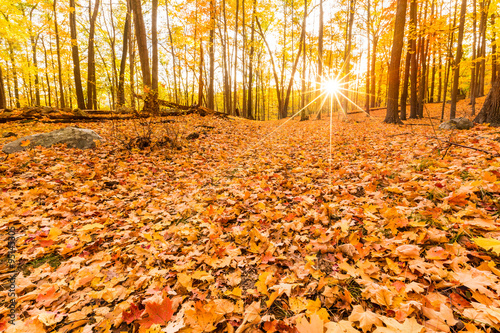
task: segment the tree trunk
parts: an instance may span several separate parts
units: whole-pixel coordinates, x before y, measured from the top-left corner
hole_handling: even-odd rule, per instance
[[[307,116],[305,108],[306,106],[306,36],[304,33],[302,44],[303,51],[302,56],[302,62],[301,85],[301,102],[300,106],[301,112],[301,119],[302,121],[307,120]],[[304,12],[307,13],[307,1],[309,0],[304,0]]]
[[[147,38],[144,21],[142,10],[141,0],[132,0],[133,8],[133,14],[134,20],[135,32],[138,48],[142,74],[144,87],[148,87],[145,89],[151,89],[152,87],[151,73],[150,70],[149,59],[147,43]]]
[[[48,93],[47,91],[48,99],[48,105],[46,99],[46,105],[50,106],[52,105],[51,94],[51,87],[49,79],[49,72],[48,61],[47,52],[43,38],[42,39],[42,44],[44,51],[44,56],[45,74],[46,82]]]
[[[97,109],[96,83],[95,62],[94,36],[95,32],[95,23],[97,18],[99,5],[100,0],[96,0],[93,12],[90,18],[89,40],[88,45],[88,62],[87,85],[87,109]],[[90,12],[91,5],[89,1],[89,14]]]
[[[459,33],[458,33],[456,57],[454,65],[455,65],[454,78],[453,86],[451,94],[450,119],[454,119],[456,116],[456,108],[458,88],[459,82],[460,68],[460,64],[462,56],[462,44],[464,32],[465,20],[467,0],[462,0],[460,16]]]
[[[178,91],[177,77],[176,66],[176,58],[174,50],[174,46],[172,33],[170,25],[170,18],[168,6],[168,1],[166,1],[165,4],[166,10],[167,26],[170,44],[170,48],[172,59],[172,66],[174,82],[174,88],[173,86],[175,102],[179,104]]]
[[[132,25],[132,19],[131,21],[129,44],[129,48],[130,58],[129,62],[130,82],[130,102],[131,108],[135,110],[136,109],[135,96],[135,45],[135,41],[134,37],[132,33],[133,28]],[[133,9],[132,2],[130,2],[131,8],[132,11]]]
[[[0,109],[6,109],[7,107],[6,100],[6,96],[4,88],[4,82],[2,70],[1,65],[0,67]]]
[[[342,100],[342,107],[344,112],[344,116],[347,116],[347,109],[348,105],[349,91],[348,84],[350,80],[351,62],[352,38],[352,29],[354,20],[355,8],[355,0],[349,0],[348,7],[348,19],[346,23],[346,29],[344,57],[343,72],[343,78],[344,86],[348,88],[344,93],[345,96]]]
[[[366,93],[365,110],[368,115],[370,112],[370,97],[369,93],[370,89],[370,15],[371,15],[370,11],[370,7],[371,5],[370,0],[367,0],[367,54],[367,59],[366,80],[366,89],[365,95]]]
[[[130,35],[130,19],[131,11],[130,0],[127,0],[127,10],[126,15],[123,35],[122,54],[120,65],[119,80],[118,86],[117,97],[118,105],[121,106],[125,105],[125,98],[124,83],[126,64],[127,55],[128,51],[128,47]]]
[[[388,90],[387,112],[384,122],[396,124],[401,124],[402,122],[399,117],[398,112],[399,83],[400,75],[401,52],[402,52],[404,36],[404,30],[406,14],[407,0],[398,0],[397,5],[394,30],[393,44],[391,54],[391,59],[389,67],[388,76],[389,85]]]
[[[239,12],[239,0],[236,0],[236,7],[235,24],[234,45],[234,72],[233,77],[234,75],[233,90],[233,103],[232,114],[238,116],[236,112],[238,99],[237,88],[237,72],[238,56],[237,58],[238,50],[238,30],[239,16],[238,18]]]
[[[215,35],[215,7],[214,0],[210,0],[210,20],[209,43],[209,81],[207,97],[207,104],[208,108],[214,110],[215,108],[215,95],[214,91],[215,69],[215,55],[214,51]]]
[[[277,72],[272,51],[270,48],[268,43],[263,32],[259,21],[257,17],[256,16],[256,21],[259,31],[260,34],[265,44],[268,51],[271,62],[275,84],[276,93],[278,102],[278,115],[281,119],[281,113],[283,109],[282,100],[282,93],[280,89],[281,85]]]
[[[411,64],[410,73],[411,79],[410,88],[411,92],[410,97],[410,119],[416,119],[418,116],[417,84],[418,67],[417,58],[416,38],[417,32],[417,0],[412,0],[410,4],[410,31],[411,37],[409,41],[410,47],[411,58],[410,62]]]
[[[407,120],[407,106],[408,92],[409,80],[410,68],[411,54],[409,48],[409,46],[407,46],[407,51],[405,59],[405,67],[403,83],[403,87],[401,95],[401,100],[400,104],[401,110],[401,114],[400,119],[403,120]]]
[[[76,15],[75,0],[70,0],[70,11],[69,17],[71,38],[73,67],[74,78],[77,101],[78,109],[85,109],[85,104],[82,85],[81,81],[80,62],[79,55],[77,38],[76,21]],[[37,99],[39,105],[39,96]]]
[[[15,102],[16,108],[20,108],[19,86],[17,69],[16,68],[14,54],[14,48],[12,42],[8,41],[9,47],[9,54],[11,62],[14,85],[14,90]]]
[[[481,123],[488,123],[494,126],[500,126],[500,77],[497,77],[496,81],[494,82],[490,91],[485,101],[481,110],[478,114],[474,120],[474,122]]]
[[[256,4],[256,0],[253,0],[252,20],[251,27],[250,47],[249,60],[249,65],[248,88],[248,100],[247,113],[246,115],[248,119],[254,119],[252,107],[253,79],[253,61],[255,46],[254,48],[255,36],[255,18]]]
[[[280,112],[281,116],[280,118],[285,118],[288,116],[287,113],[288,106],[290,99],[294,77],[300,57],[302,50],[302,45],[299,45],[299,50],[293,65],[290,80],[287,89],[285,97],[283,103],[283,108]],[[304,12],[304,14],[301,31],[301,35],[299,40],[301,41],[305,40],[305,24],[306,20],[307,12]]]
[[[492,29],[491,46],[492,61],[491,80],[491,84],[492,84],[496,81],[497,71],[497,56],[496,33],[495,29]],[[494,27],[495,23],[496,15],[493,13],[491,16],[491,26]]]
[[[472,57],[471,62],[472,60],[471,70],[470,93],[470,100],[472,112],[473,117],[475,115],[476,93],[476,72],[477,38],[477,17],[476,6],[477,8],[476,0],[473,0],[473,13],[472,17],[473,21],[472,27],[473,31],[472,32],[473,36],[472,53]]]
[[[371,74],[372,72],[371,79],[371,94],[370,92],[371,98],[371,103],[370,103],[372,108],[375,107],[376,101],[376,75],[374,74],[376,71],[376,63],[377,49],[378,41],[379,37],[377,35],[373,34],[373,40],[371,68]]]
[[[158,96],[158,49],[157,18],[158,0],[152,0],[152,82],[151,82],[153,93]]]
[[[55,27],[56,47],[58,66],[59,91],[60,93],[60,102],[61,108],[65,108],[64,87],[63,89],[62,74],[61,56],[60,51],[60,40],[58,28],[57,17],[56,6],[57,0],[53,0],[53,5],[54,23]]]
[[[447,52],[448,54],[447,59],[448,59],[445,70],[446,71],[445,76],[445,80],[443,88],[443,98],[441,114],[441,121],[443,121],[444,117],[444,112],[446,101],[448,86],[449,74],[451,68],[452,56],[452,49],[454,42],[454,28],[456,25],[457,6],[458,2],[455,2],[455,6],[454,13],[453,22],[452,24],[450,20],[449,33],[449,43]]]
[[[223,76],[224,86],[224,112],[230,115],[232,106],[231,97],[231,84],[230,69],[231,71],[230,65],[228,39],[227,25],[226,8],[226,0],[223,0],[222,4],[223,16],[223,20],[224,30],[220,32],[222,36],[221,39],[222,43],[223,63],[223,72],[224,78]]]

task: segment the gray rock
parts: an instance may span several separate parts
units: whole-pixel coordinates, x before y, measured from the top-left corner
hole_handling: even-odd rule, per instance
[[[96,147],[94,140],[103,140],[103,138],[93,131],[88,129],[84,129],[73,127],[67,127],[67,128],[56,130],[48,133],[36,134],[20,138],[5,145],[2,149],[3,152],[9,154],[21,151],[38,146],[42,146],[48,148],[55,144],[66,144],[68,148],[88,149]],[[31,142],[25,147],[21,146],[22,142],[28,140]]]
[[[453,129],[457,129],[461,130],[464,129],[468,130],[474,126],[473,122],[468,119],[464,117],[462,118],[456,118],[442,123],[439,127],[441,129],[449,130]]]

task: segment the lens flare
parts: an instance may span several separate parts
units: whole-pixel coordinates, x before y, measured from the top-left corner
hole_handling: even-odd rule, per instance
[[[330,95],[335,95],[339,92],[341,88],[341,84],[336,80],[335,79],[331,79],[323,82],[322,85],[323,90],[329,94]]]

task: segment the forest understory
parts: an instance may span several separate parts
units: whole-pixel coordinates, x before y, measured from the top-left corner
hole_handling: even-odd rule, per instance
[[[375,110],[369,117],[362,113],[343,117],[323,115],[321,120],[283,120],[260,122],[230,117],[188,115],[153,124],[154,134],[175,133],[175,145],[125,149],[122,143],[142,130],[137,120],[78,123],[80,127],[92,129],[106,139],[94,149],[83,152],[63,147],[39,148],[0,157],[0,271],[7,273],[8,227],[15,226],[17,277],[15,282],[16,324],[11,326],[8,306],[0,307],[0,332],[290,332],[306,333],[342,332],[498,332],[500,328],[500,129],[481,124],[463,132],[438,130],[441,104],[428,104],[424,111],[426,119],[410,120],[401,126],[382,123],[386,110]],[[11,132],[21,136],[63,128],[69,124],[32,121],[0,123],[0,133]],[[468,99],[458,102],[457,116],[471,112]],[[0,274],[2,286],[8,285],[10,274]],[[7,288],[1,289],[0,297],[10,301]],[[13,140],[0,137],[0,146]]]

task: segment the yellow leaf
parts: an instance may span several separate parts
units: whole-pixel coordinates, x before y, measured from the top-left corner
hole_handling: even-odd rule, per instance
[[[311,319],[309,323],[304,317],[297,323],[297,329],[299,333],[323,333],[324,329],[324,324],[321,318],[316,314],[315,314],[311,316]]]
[[[79,229],[79,231],[87,231],[99,228],[103,228],[105,226],[99,223],[95,223],[93,224],[88,224]]]
[[[29,145],[30,144],[30,140],[24,140],[26,141],[22,141],[20,145],[21,147],[25,147]]]
[[[274,302],[279,295],[280,295],[278,291],[274,291],[270,296],[268,301],[266,301],[266,306],[269,308]]]
[[[500,240],[498,240],[491,238],[485,238],[479,237],[477,238],[473,238],[472,240],[479,246],[487,250],[491,250],[493,252],[498,255],[500,255]]]
[[[291,311],[295,312],[293,313],[298,313],[306,309],[308,304],[307,303],[307,299],[306,299],[302,297],[291,297],[289,300],[289,304]]]
[[[53,240],[55,241],[57,238],[62,232],[59,228],[55,227],[53,227],[52,229],[51,227],[48,237],[48,239]]]

